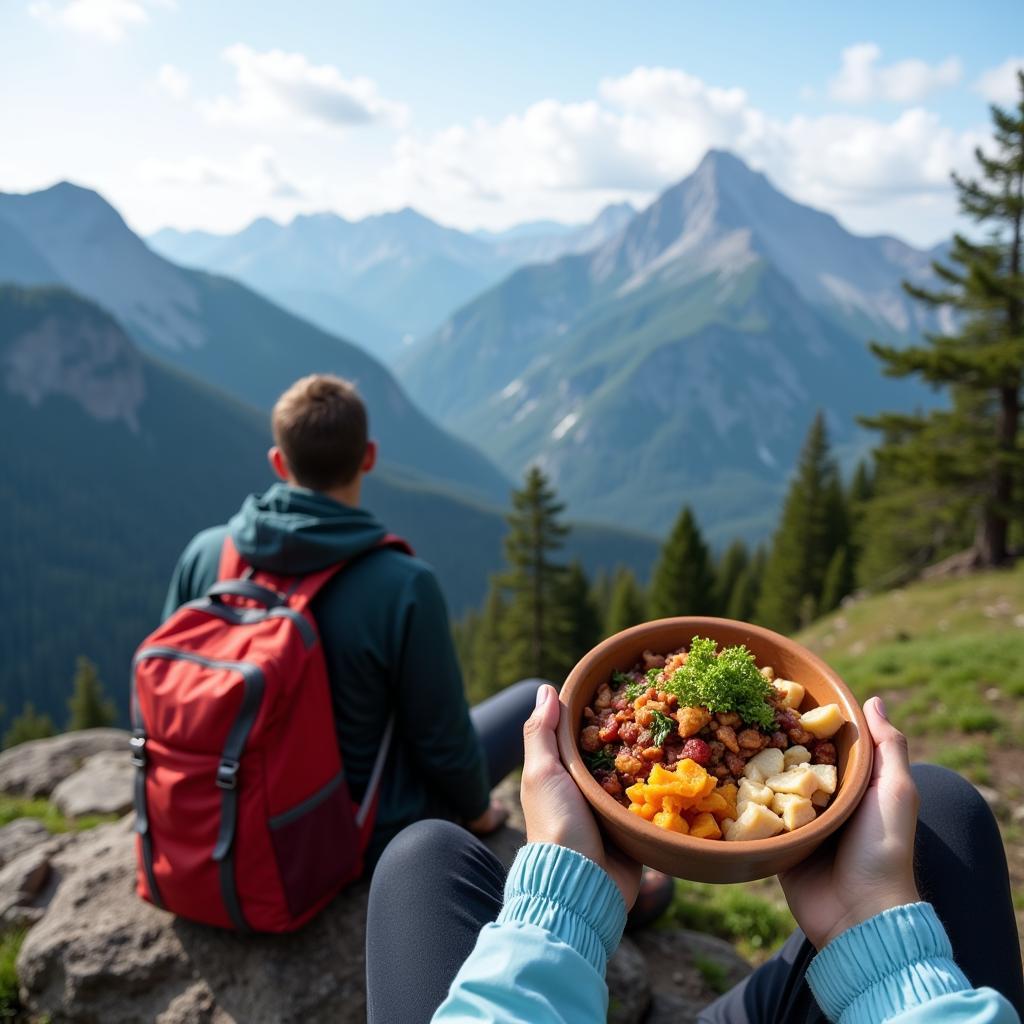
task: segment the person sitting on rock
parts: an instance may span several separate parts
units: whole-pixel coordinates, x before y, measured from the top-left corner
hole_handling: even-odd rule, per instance
[[[377,446],[369,437],[366,407],[352,384],[333,375],[311,375],[296,382],[277,400],[272,413],[273,444],[267,456],[279,481],[263,494],[248,496],[229,523],[201,531],[186,547],[173,574],[163,611],[165,620],[183,604],[201,597],[216,582],[226,541],[253,570],[280,576],[300,576],[347,563],[317,594],[310,608],[319,629],[330,684],[337,736],[352,797],[361,801],[389,722],[394,718],[394,735],[381,777],[375,827],[365,860],[371,866],[390,838],[411,822],[434,815],[456,820],[476,834],[490,833],[503,823],[506,811],[490,795],[491,788],[522,761],[521,728],[533,704],[538,681],[520,681],[470,711],[450,633],[446,603],[431,566],[404,551],[382,545],[388,532],[372,513],[360,505],[363,479],[376,466]]]
[[[779,878],[799,927],[776,955],[695,1017],[699,1024],[871,1024],[1017,1024],[1024,1002],[1020,949],[1003,848],[995,818],[974,786],[946,768],[908,763],[906,740],[887,719],[882,701],[875,697],[864,706],[874,750],[872,782],[857,810],[838,836]],[[480,842],[442,821],[417,822],[386,849],[371,886],[367,928],[368,1024],[472,1024],[593,1024],[607,1019],[609,999],[604,976],[607,961],[617,947],[640,881],[640,867],[604,841],[590,808],[559,759],[555,736],[560,704],[552,686],[538,690],[537,707],[527,724],[522,796],[528,839],[508,873]]]

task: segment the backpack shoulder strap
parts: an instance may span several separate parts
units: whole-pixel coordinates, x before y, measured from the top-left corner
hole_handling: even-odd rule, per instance
[[[317,572],[298,578],[292,588],[286,588],[289,606],[299,611],[306,609],[323,586],[339,572],[351,563],[352,559],[337,563]],[[380,548],[390,548],[412,556],[414,550],[404,539],[394,534],[386,534],[380,541],[358,557]]]

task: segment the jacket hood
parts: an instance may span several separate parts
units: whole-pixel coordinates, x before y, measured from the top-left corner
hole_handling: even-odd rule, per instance
[[[281,575],[300,575],[317,571],[343,560],[348,560],[378,544],[387,532],[373,515],[365,509],[341,504],[323,494],[278,483],[261,495],[250,495],[228,524],[230,534],[240,555],[255,568]]]

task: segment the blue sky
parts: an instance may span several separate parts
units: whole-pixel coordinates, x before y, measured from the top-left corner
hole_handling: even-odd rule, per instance
[[[232,231],[260,214],[285,220],[296,213],[331,208],[352,218],[408,204],[457,227],[500,227],[532,218],[588,219],[606,203],[626,198],[640,206],[691,169],[711,145],[733,149],[797,199],[829,210],[857,232],[892,231],[922,245],[944,237],[956,223],[948,170],[970,170],[972,148],[988,136],[987,102],[1012,98],[1012,68],[1024,62],[1024,6],[1018,2],[940,3],[614,3],[262,3],[210,0],[7,0],[0,8],[0,190],[28,190],[66,178],[100,189],[144,233],[166,224]]]

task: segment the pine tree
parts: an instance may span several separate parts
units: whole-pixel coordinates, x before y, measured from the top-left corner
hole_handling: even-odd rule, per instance
[[[750,553],[744,541],[737,539],[730,544],[720,559],[716,568],[716,598],[715,602],[717,610],[723,614],[728,609],[733,592],[739,579],[750,562]]]
[[[708,550],[692,512],[688,506],[683,508],[664,546],[655,569],[648,598],[648,613],[652,619],[675,616],[715,614],[715,583]]]
[[[492,579],[471,638],[468,657],[467,689],[472,703],[476,703],[504,688],[516,678],[509,674],[506,664],[504,630],[506,607],[502,592],[496,580]]]
[[[113,726],[117,719],[117,712],[113,702],[106,697],[102,683],[99,678],[96,665],[87,657],[79,656],[77,660],[72,695],[68,702],[69,716],[68,731]]]
[[[757,621],[774,629],[789,632],[811,621],[817,613],[828,566],[837,548],[846,541],[842,490],[837,468],[830,454],[824,415],[819,412],[813,421],[800,456],[795,477],[790,486],[766,564],[756,611]]]
[[[632,571],[621,566],[615,574],[612,592],[612,596],[604,626],[604,635],[609,636],[646,621],[646,606],[643,592]]]
[[[825,614],[837,608],[845,597],[852,593],[855,587],[855,578],[853,561],[850,544],[842,544],[834,553],[827,568],[818,609],[818,614]]]
[[[590,597],[598,614],[600,623],[604,624],[607,620],[611,604],[615,580],[615,576],[602,568],[598,570],[594,577],[590,590]]]
[[[759,546],[746,567],[737,579],[724,612],[728,618],[744,621],[756,621],[755,617],[766,561],[766,554],[763,546]]]
[[[875,343],[871,346],[891,377],[917,376],[934,387],[948,389],[953,402],[945,408],[913,415],[884,414],[863,421],[883,433],[883,443],[876,453],[877,463],[912,487],[923,482],[952,499],[951,517],[967,512],[974,526],[973,549],[979,565],[995,566],[1007,562],[1009,525],[1020,506],[1020,487],[1024,458],[1020,438],[1020,392],[1024,370],[1024,282],[1022,260],[1024,216],[1024,73],[1018,72],[1021,97],[1014,109],[990,108],[994,124],[995,155],[975,150],[981,178],[952,177],[962,213],[993,228],[985,241],[971,241],[957,233],[950,256],[953,265],[932,264],[943,285],[940,291],[904,285],[911,295],[932,307],[951,307],[960,313],[957,333],[927,335],[924,344],[903,348]]]
[[[37,712],[32,702],[25,702],[21,714],[14,719],[3,738],[3,748],[10,748],[25,742],[54,735],[56,731],[52,720],[48,714],[41,714]]]
[[[569,645],[569,653],[573,665],[601,639],[602,625],[597,607],[592,598],[591,589],[581,563],[577,559],[570,563],[563,585],[563,601],[569,623],[568,641]]]
[[[563,545],[568,529],[559,519],[564,509],[541,469],[533,467],[527,472],[523,488],[512,493],[513,508],[508,517],[509,531],[504,542],[508,570],[501,578],[501,585],[510,597],[505,620],[505,666],[513,678],[534,677],[560,681],[572,664],[570,646],[571,625],[564,601],[565,567],[552,559]]]

